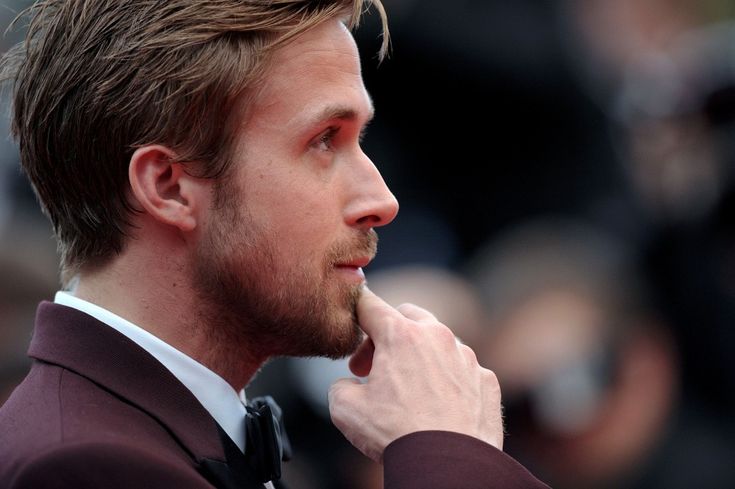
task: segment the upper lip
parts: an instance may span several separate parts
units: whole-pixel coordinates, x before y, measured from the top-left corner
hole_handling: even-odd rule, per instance
[[[366,256],[364,257],[360,257],[348,260],[348,261],[337,263],[337,267],[350,267],[361,268],[366,266],[372,261],[372,257]]]

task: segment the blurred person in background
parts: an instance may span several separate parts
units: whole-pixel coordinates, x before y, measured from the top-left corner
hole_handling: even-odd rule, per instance
[[[608,213],[606,223],[646,251],[644,265],[656,293],[654,299],[672,327],[680,345],[684,396],[700,403],[707,416],[717,417],[724,426],[732,425],[735,408],[735,295],[735,178],[735,26],[732,22],[735,6],[731,1],[658,0],[649,2],[599,0],[565,2],[569,28],[568,47],[571,63],[590,96],[607,114],[633,198],[616,213]]]
[[[531,222],[509,231],[472,259],[469,268],[489,318],[484,338],[476,347],[480,360],[496,371],[504,387],[504,402],[508,424],[508,450],[550,481],[556,488],[717,488],[735,480],[734,451],[724,427],[703,419],[680,402],[680,363],[673,335],[650,301],[649,291],[636,267],[636,256],[610,235],[581,222],[551,219]]]
[[[726,22],[710,23],[713,19],[728,12],[720,1],[654,0],[645,2],[600,0],[583,1],[565,0],[566,44],[571,65],[588,94],[617,126],[616,148],[645,218],[652,224],[691,221],[711,213],[730,183],[732,151],[722,136],[732,110],[727,90],[732,84],[732,27]]]

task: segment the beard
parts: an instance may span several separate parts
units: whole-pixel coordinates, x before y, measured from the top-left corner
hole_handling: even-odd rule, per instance
[[[278,247],[290,239],[256,224],[251,216],[244,216],[228,197],[224,198],[195,253],[192,285],[200,300],[200,318],[217,340],[226,342],[253,358],[263,359],[274,356],[320,356],[338,359],[353,353],[362,341],[363,335],[358,323],[356,309],[363,285],[346,283],[337,275],[335,266],[340,263],[349,263],[353,258],[376,255],[377,235],[374,230],[356,232],[352,237],[332,244],[321,256],[307,255],[297,258],[298,249],[285,253]],[[230,190],[228,195],[238,195]]]

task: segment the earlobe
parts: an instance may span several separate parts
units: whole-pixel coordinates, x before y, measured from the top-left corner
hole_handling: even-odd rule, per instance
[[[194,230],[197,224],[197,209],[199,197],[196,186],[200,185],[199,180],[186,172],[183,164],[176,161],[176,154],[169,148],[159,145],[149,145],[137,149],[131,158],[129,168],[129,179],[133,196],[143,211],[159,222],[175,227],[182,231],[187,232]]]

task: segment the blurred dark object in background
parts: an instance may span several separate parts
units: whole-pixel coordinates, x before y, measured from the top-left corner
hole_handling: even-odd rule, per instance
[[[55,251],[55,244],[38,213],[26,213],[17,208],[9,213],[0,233],[0,405],[4,402],[15,387],[25,376],[31,362],[25,354],[29,344],[37,305],[39,301],[51,297],[58,286],[57,272],[58,260]]]
[[[419,262],[423,248],[431,249],[431,239],[394,242],[392,238],[417,213],[431,213],[446,224],[456,237],[457,250],[450,265],[457,265],[465,256],[505,226],[533,214],[594,212],[625,190],[625,181],[608,133],[606,115],[585,96],[567,63],[558,27],[559,3],[542,0],[445,2],[428,0],[420,2],[404,2],[392,22],[393,48],[392,58],[377,68],[368,46],[364,63],[366,81],[377,106],[377,117],[366,140],[366,150],[380,167],[402,205],[397,222],[381,231],[382,247],[375,265],[380,266],[396,252],[411,262]],[[369,27],[357,34],[369,42],[373,38]]]
[[[583,223],[565,220],[545,220],[528,223],[493,242],[470,262],[469,269],[488,312],[488,326],[482,343],[477,346],[478,357],[502,379],[508,433],[505,449],[555,488],[659,488],[722,487],[723,481],[735,481],[734,451],[729,432],[680,397],[680,362],[670,329],[650,302],[650,292],[636,268],[636,254],[612,236]]]
[[[644,264],[654,285],[659,306],[674,329],[682,355],[685,396],[702,402],[724,420],[731,419],[735,408],[735,297],[735,110],[735,23],[723,22],[682,31],[663,44],[640,50],[630,64],[619,68],[623,74],[618,89],[608,99],[609,111],[640,213],[635,218],[639,227],[635,235],[645,253]],[[688,7],[688,16],[695,17],[694,4],[678,2]]]

